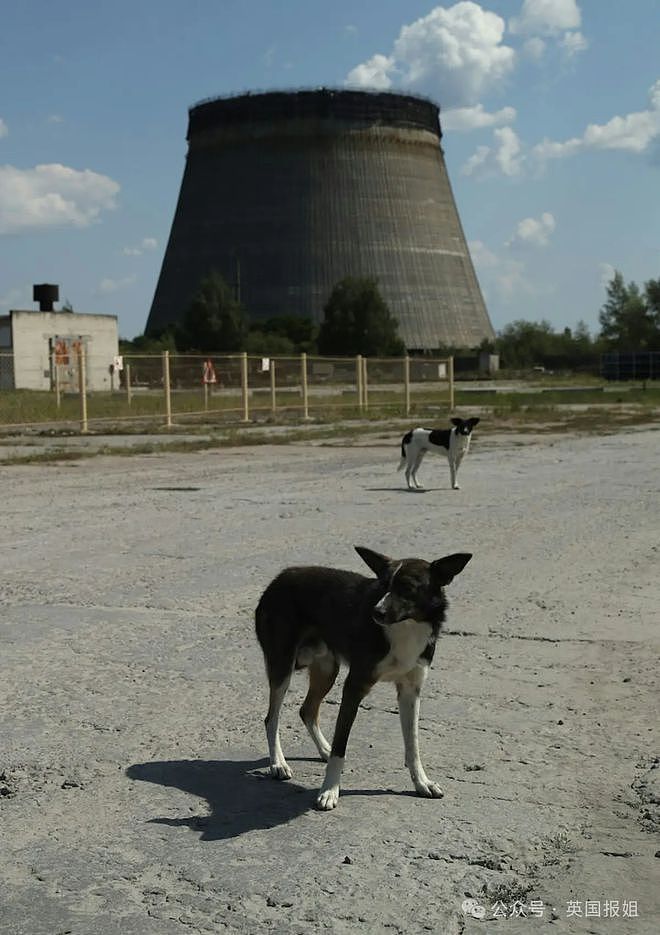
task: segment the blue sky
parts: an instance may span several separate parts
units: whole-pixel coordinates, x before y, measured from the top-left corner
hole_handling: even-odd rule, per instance
[[[660,276],[660,7],[658,0],[497,0],[436,4],[414,0],[334,0],[333,5],[315,0],[116,0],[111,4],[62,0],[58,3],[24,0],[4,5],[0,33],[0,315],[10,308],[32,308],[31,283],[55,281],[76,310],[118,314],[121,336],[134,337],[144,329],[169,232],[184,167],[188,107],[203,98],[247,91],[318,86],[384,88],[424,94],[440,104],[445,156],[459,211],[495,329],[517,319],[548,320],[558,329],[584,320],[595,332],[606,281],[615,268],[639,283]]]

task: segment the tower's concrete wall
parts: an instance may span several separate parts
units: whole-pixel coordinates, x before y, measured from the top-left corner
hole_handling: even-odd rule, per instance
[[[290,95],[261,95],[209,102],[191,110],[188,157],[176,212],[147,328],[151,332],[181,318],[202,278],[214,269],[240,288],[240,296],[252,319],[290,313],[322,321],[323,307],[334,285],[347,275],[376,277],[383,296],[399,321],[399,331],[409,349],[432,349],[441,345],[474,346],[493,334],[456,209],[441,149],[437,106],[420,99],[395,95],[371,95],[364,92],[301,92]]]

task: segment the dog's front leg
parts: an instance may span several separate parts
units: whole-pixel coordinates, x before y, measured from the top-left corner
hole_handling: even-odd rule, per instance
[[[349,671],[344,687],[330,754],[323,782],[317,798],[317,806],[323,810],[330,810],[337,806],[340,790],[340,781],[345,759],[345,753],[349,735],[361,701],[370,691],[372,684],[353,676]]]
[[[460,489],[460,488],[457,482],[457,477],[458,469],[460,462],[459,458],[451,457],[449,459],[450,472],[451,484],[452,489]]]
[[[397,692],[399,711],[404,743],[406,765],[409,769],[413,783],[418,794],[425,797],[441,798],[444,793],[438,785],[430,780],[426,774],[420,758],[418,735],[418,726],[421,689],[427,676],[428,666],[424,665],[418,665],[397,682]]]

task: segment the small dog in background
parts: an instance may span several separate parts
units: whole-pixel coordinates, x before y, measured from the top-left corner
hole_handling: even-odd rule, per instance
[[[417,479],[417,472],[426,453],[430,451],[444,454],[449,462],[451,485],[452,489],[460,489],[457,480],[458,469],[463,458],[469,449],[472,430],[479,422],[480,418],[470,418],[466,420],[459,418],[452,418],[453,429],[434,429],[430,430],[418,427],[405,434],[401,443],[401,459],[397,470],[401,470],[404,466],[407,485],[409,489],[424,489]]]

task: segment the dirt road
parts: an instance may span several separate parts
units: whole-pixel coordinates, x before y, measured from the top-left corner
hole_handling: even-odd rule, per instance
[[[345,448],[340,443],[235,449],[4,468],[0,685],[4,711],[0,751],[0,932],[15,935],[176,935],[199,932],[274,933],[530,933],[536,932],[650,935],[659,931],[659,803],[657,662],[660,615],[660,433],[650,428],[604,437],[476,438],[461,475],[462,491],[450,491],[446,464],[429,456],[419,474],[429,489],[419,494],[404,492],[394,437]],[[361,570],[354,542],[397,556],[437,557],[455,551],[473,551],[474,559],[449,588],[450,615],[422,701],[422,751],[427,771],[446,791],[442,801],[415,798],[406,768],[392,685],[377,686],[360,711],[351,739],[339,808],[327,814],[313,808],[323,769],[297,715],[305,680],[297,675],[285,709],[283,746],[296,775],[288,784],[266,779],[264,666],[253,634],[252,611],[264,584],[287,563],[323,563]],[[323,710],[327,733],[337,712],[337,687]]]

